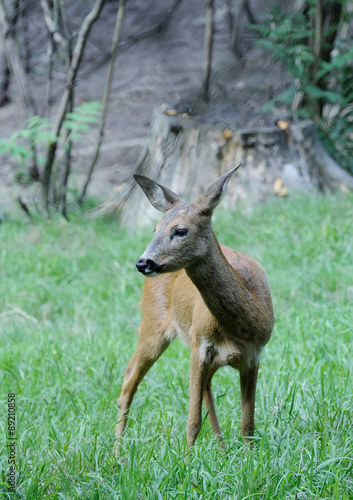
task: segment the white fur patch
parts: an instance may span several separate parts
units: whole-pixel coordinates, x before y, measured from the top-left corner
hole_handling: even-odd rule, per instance
[[[175,339],[176,335],[176,331],[173,329],[169,329],[171,330],[167,330],[164,335],[167,341],[171,342]]]
[[[160,273],[153,271],[152,272],[146,271],[147,272],[143,273],[145,277],[155,277],[159,276]]]
[[[218,364],[223,365],[228,363],[230,358],[240,355],[240,352],[235,345],[229,342],[225,342],[227,343],[220,344],[216,347],[217,353],[216,360]]]
[[[188,347],[190,347],[191,343],[191,336],[190,331],[184,331],[176,322],[174,325],[178,337],[182,342],[182,343]]]
[[[199,349],[200,360],[202,364],[203,363],[205,362],[208,350],[213,346],[213,344],[204,340],[202,340]]]
[[[166,331],[164,335],[166,339],[170,342],[174,340],[177,336],[181,341],[182,343],[188,347],[190,347],[191,343],[190,332],[182,330],[178,324],[174,322],[171,328]]]

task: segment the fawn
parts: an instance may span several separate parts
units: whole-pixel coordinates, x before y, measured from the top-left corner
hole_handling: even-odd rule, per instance
[[[223,439],[216,412],[211,385],[212,377],[221,366],[229,365],[239,370],[241,391],[241,431],[245,442],[249,442],[254,433],[254,416],[256,385],[261,351],[270,338],[274,324],[274,316],[270,288],[261,264],[251,258],[218,243],[212,227],[212,213],[224,195],[227,184],[238,166],[221,176],[193,203],[187,204],[174,192],[150,179],[140,175],[134,176],[154,208],[165,213],[164,217],[157,225],[155,235],[135,266],[146,277],[142,299],[142,317],[137,348],[126,369],[120,396],[118,400],[119,413],[116,433],[117,439],[123,434],[133,397],[143,377],[173,340],[178,336],[191,347],[189,412],[187,426],[187,442],[189,447],[193,446],[202,424],[202,399],[207,410],[212,429],[224,447]]]

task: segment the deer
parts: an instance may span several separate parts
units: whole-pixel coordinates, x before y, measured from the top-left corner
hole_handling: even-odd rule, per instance
[[[228,182],[240,165],[221,176],[192,203],[187,203],[171,190],[142,175],[133,175],[154,208],[164,213],[162,220],[157,224],[154,237],[136,264],[137,270],[146,277],[142,297],[142,319],[139,331],[137,348],[126,368],[118,404],[119,412],[116,433],[116,451],[125,428],[131,403],[141,381],[151,367],[177,336],[191,348],[189,394],[189,409],[187,423],[187,444],[189,449],[193,447],[202,425],[202,400],[207,411],[211,427],[221,446],[226,449],[216,412],[211,384],[212,378],[221,366],[231,366],[240,372],[241,413],[241,431],[245,444],[252,445],[255,427],[254,420],[256,386],[261,352],[271,336],[274,325],[274,315],[270,287],[264,270],[257,261],[226,246],[219,244],[212,227],[212,214],[224,195]]]

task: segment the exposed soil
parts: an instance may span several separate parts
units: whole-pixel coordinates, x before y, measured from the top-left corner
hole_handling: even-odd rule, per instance
[[[108,118],[101,155],[88,193],[103,199],[115,184],[119,184],[131,174],[147,138],[152,109],[165,103],[171,108],[183,109],[212,123],[220,123],[224,126],[255,126],[274,123],[276,116],[261,114],[261,106],[286,86],[289,80],[284,78],[282,70],[253,45],[249,31],[245,27],[248,22],[245,17],[240,20],[241,43],[245,56],[239,60],[229,49],[229,34],[227,30],[225,2],[217,6],[211,95],[212,107],[208,107],[199,99],[203,70],[203,46],[205,19],[204,3],[197,0],[181,1],[169,23],[162,29],[138,40],[141,33],[148,31],[162,21],[173,4],[174,0],[166,0],[152,7],[142,0],[130,0],[127,5],[120,51],[117,59]],[[118,3],[112,1],[106,5],[88,43],[75,92],[77,103],[101,99],[107,71],[107,64]],[[32,69],[30,80],[38,105],[38,113],[44,113],[46,57],[45,53],[46,39],[41,10],[38,6],[28,18],[31,32]],[[94,137],[91,133],[74,148],[74,172],[71,177],[71,188],[79,187],[85,177],[88,162],[94,148]],[[23,126],[26,118],[20,99],[14,98],[12,103],[0,109],[0,137],[6,137]],[[10,161],[0,157],[0,209],[7,211],[19,189],[14,180],[14,168]],[[89,2],[81,0],[71,1],[70,16],[73,24],[79,26],[83,17],[89,9]],[[64,70],[58,66],[55,73],[55,93],[58,101],[65,81]],[[253,0],[251,4],[258,17],[263,13],[264,0]],[[132,43],[132,37],[138,38]]]

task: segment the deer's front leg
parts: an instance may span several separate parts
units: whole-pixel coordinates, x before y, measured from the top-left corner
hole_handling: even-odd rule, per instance
[[[206,365],[201,361],[200,354],[200,350],[198,346],[192,344],[191,351],[190,378],[189,395],[189,410],[187,426],[187,442],[189,447],[192,447],[195,443],[198,434],[201,428],[202,422],[202,404],[204,388]]]
[[[116,430],[116,438],[120,438],[123,434],[127,421],[128,412],[134,396],[141,381],[151,367],[169,345],[169,341],[166,341],[163,334],[159,332],[151,335],[145,327],[141,326],[139,341],[136,351],[132,357],[125,371],[123,384],[118,401],[119,413],[118,418],[118,422]],[[116,454],[118,454],[118,441],[115,447]]]
[[[204,390],[203,399],[206,409],[208,413],[209,420],[213,431],[215,435],[219,440],[220,445],[221,449],[225,450],[226,448],[221,430],[218,419],[214,402],[214,398],[211,386],[212,377],[216,371],[216,368],[211,368],[206,375],[206,378]]]

